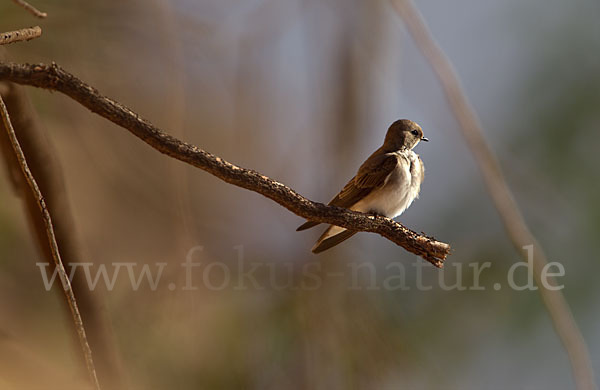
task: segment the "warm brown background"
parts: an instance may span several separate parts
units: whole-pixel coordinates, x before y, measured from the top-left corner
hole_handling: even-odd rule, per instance
[[[49,14],[40,39],[7,47],[16,62],[55,62],[174,135],[244,167],[253,168],[288,185],[313,200],[326,201],[351,177],[360,163],[381,143],[388,124],[402,116],[418,121],[432,142],[417,146],[428,170],[420,199],[399,219],[408,226],[451,243],[454,249],[443,275],[452,284],[460,266],[465,286],[473,278],[469,263],[492,261],[492,268],[481,279],[486,291],[443,291],[436,282],[440,272],[427,266],[423,282],[436,286],[430,291],[417,291],[414,282],[418,260],[381,237],[364,233],[317,258],[308,252],[318,232],[294,233],[302,220],[265,198],[223,183],[208,174],[161,156],[123,130],[94,115],[60,94],[28,89],[60,157],[86,261],[109,265],[115,262],[168,263],[157,291],[133,291],[124,272],[113,291],[102,289],[129,386],[141,389],[248,388],[252,389],[531,388],[572,388],[568,361],[536,292],[511,292],[506,285],[507,268],[520,258],[509,244],[452,115],[431,72],[386,0],[106,1],[38,1],[34,4]],[[596,304],[600,223],[599,197],[600,53],[599,6],[593,1],[447,1],[417,1],[433,32],[457,68],[526,217],[552,261],[561,261],[566,269],[564,293],[587,340],[597,374],[600,367],[600,314]],[[18,201],[2,172],[0,188],[0,388],[36,383],[58,388],[83,376],[60,294],[45,292],[36,262],[41,261]],[[226,265],[236,279],[238,244],[244,247],[244,262],[262,264],[257,277],[264,290],[227,288],[212,292],[202,281],[203,270],[214,261]],[[372,263],[377,269],[378,287],[391,273],[385,266],[398,261],[407,268],[408,291],[368,290],[369,280],[361,277],[355,290],[351,267]],[[0,30],[6,31],[39,23],[10,1],[0,2]],[[289,272],[296,286],[306,278],[302,266],[320,261],[322,284],[314,290],[279,287],[270,281],[271,273],[282,286]],[[186,279],[179,265],[197,244],[205,248],[193,258],[205,264],[193,273],[197,291],[181,291]],[[220,283],[220,274],[215,271],[210,282]],[[504,285],[500,292],[491,288],[497,281]]]

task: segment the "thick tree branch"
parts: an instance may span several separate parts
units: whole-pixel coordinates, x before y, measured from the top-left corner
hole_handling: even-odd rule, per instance
[[[373,232],[381,235],[412,253],[420,256],[434,265],[441,268],[445,259],[450,252],[450,246],[427,236],[419,234],[388,218],[377,216],[371,216],[341,208],[326,205],[308,200],[283,184],[273,180],[255,171],[236,166],[195,146],[185,143],[166,133],[124,106],[102,95],[98,91],[62,69],[57,65],[0,63],[0,79],[61,92],[72,98],[95,113],[126,129],[158,151],[179,160],[206,171],[228,183],[256,192],[276,202],[301,217],[319,222],[337,225],[351,230]]]

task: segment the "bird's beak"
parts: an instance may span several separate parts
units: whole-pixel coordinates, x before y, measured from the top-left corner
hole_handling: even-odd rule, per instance
[[[420,140],[422,141],[429,142],[429,139],[425,137],[424,137]]]

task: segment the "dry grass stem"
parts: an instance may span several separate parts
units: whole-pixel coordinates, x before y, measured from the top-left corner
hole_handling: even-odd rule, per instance
[[[88,343],[83,323],[71,285],[65,269],[61,259],[52,223],[51,217],[44,199],[36,181],[31,172],[27,163],[25,155],[20,145],[11,122],[9,114],[2,98],[0,96],[0,114],[2,118],[4,126],[7,131],[11,144],[19,162],[23,173],[32,192],[37,200],[39,208],[44,220],[47,234],[56,268],[57,268],[63,289],[69,305],[84,355],[90,379],[96,389],[101,389],[97,378],[92,356],[92,352]]]
[[[506,231],[517,251],[521,252],[525,246],[533,245],[533,272],[538,283],[541,297],[552,320],[554,327],[568,354],[577,388],[583,390],[596,389],[594,375],[588,350],[582,335],[574,319],[568,304],[560,290],[545,289],[540,282],[542,270],[548,262],[544,252],[527,225],[523,216],[502,173],[500,165],[494,153],[484,137],[481,123],[464,92],[458,77],[450,61],[433,37],[419,11],[411,0],[392,0],[394,6],[417,45],[432,67],[438,78],[470,149],[477,161],[489,193],[498,211]],[[551,284],[556,284],[552,279]]]

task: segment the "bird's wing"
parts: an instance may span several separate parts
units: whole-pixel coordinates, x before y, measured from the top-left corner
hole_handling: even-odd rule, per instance
[[[358,172],[329,203],[331,205],[340,207],[349,208],[369,194],[374,189],[383,184],[398,163],[397,156],[391,153],[381,153],[379,150],[374,153],[363,163]],[[296,229],[299,231],[305,230],[320,224],[318,222],[308,221]]]
[[[349,181],[335,198],[329,204],[335,206],[349,208],[370,193],[374,189],[384,184],[386,180],[398,164],[397,155],[390,153],[384,154],[375,154],[365,161],[359,170],[356,176]]]

